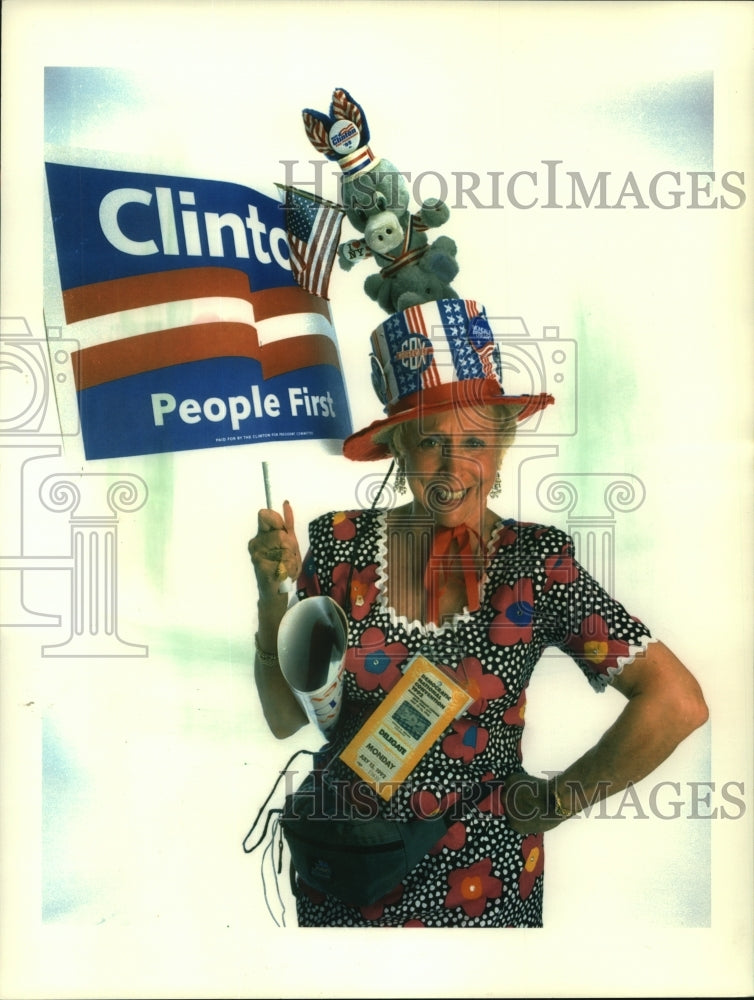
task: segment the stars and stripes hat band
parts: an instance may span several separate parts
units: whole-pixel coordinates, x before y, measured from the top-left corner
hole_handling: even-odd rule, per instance
[[[388,458],[390,453],[385,445],[374,440],[375,434],[395,424],[416,419],[420,416],[462,407],[493,405],[514,405],[522,408],[516,418],[521,421],[553,402],[553,397],[545,392],[535,395],[506,395],[503,388],[501,352],[483,308],[471,299],[442,299],[411,307],[392,315],[372,333],[372,383],[387,415],[345,439],[343,454],[351,460],[364,461]]]

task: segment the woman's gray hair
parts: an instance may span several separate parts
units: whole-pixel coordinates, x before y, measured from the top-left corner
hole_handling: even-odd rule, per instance
[[[491,407],[496,443],[502,447],[504,451],[514,442],[516,432],[518,416],[524,408],[522,405],[507,404]],[[384,444],[395,459],[401,457],[405,449],[405,431],[409,424],[417,425],[420,421],[414,420],[397,423],[377,432],[372,439],[377,443]],[[486,431],[494,429],[487,424]],[[488,423],[485,415],[484,423]]]

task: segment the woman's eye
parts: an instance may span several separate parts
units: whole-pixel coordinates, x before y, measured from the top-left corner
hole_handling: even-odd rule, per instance
[[[439,446],[440,444],[439,439],[432,437],[425,437],[420,440],[419,445],[420,449],[425,450],[430,450]]]
[[[467,448],[472,449],[482,448],[485,447],[485,442],[478,438],[470,438],[466,443]]]

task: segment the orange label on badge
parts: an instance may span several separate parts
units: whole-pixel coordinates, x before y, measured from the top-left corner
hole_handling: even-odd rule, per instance
[[[371,786],[383,799],[388,800],[398,785],[406,778],[448,725],[474,701],[473,697],[451,677],[420,654],[412,660],[403,676],[342,752],[340,758]]]

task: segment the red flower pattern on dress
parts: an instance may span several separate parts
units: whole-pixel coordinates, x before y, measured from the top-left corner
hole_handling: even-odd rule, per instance
[[[538,877],[544,871],[544,846],[542,833],[527,835],[521,843],[521,850],[524,860],[524,866],[519,876],[519,894],[522,899],[526,899],[530,894]]]
[[[518,532],[515,527],[515,522],[511,521],[504,521],[502,527],[495,537],[495,548],[506,546],[514,544],[518,539]]]
[[[578,578],[578,569],[570,553],[570,545],[566,544],[559,554],[548,556],[545,560],[545,569],[546,579],[542,592],[547,593],[554,583],[571,584]]]
[[[487,616],[476,619],[483,631],[464,652],[481,657],[481,647],[490,630],[491,656],[481,662],[488,671],[503,679],[508,690],[495,702],[481,692],[488,702],[486,715],[464,714],[467,730],[481,725],[489,731],[486,749],[466,766],[460,759],[449,760],[444,751],[463,741],[455,731],[444,748],[445,731],[433,750],[455,768],[469,772],[469,783],[491,768],[501,777],[518,768],[516,754],[520,761],[526,697],[522,691],[536,647],[525,651],[523,638],[536,639],[541,626],[549,641],[573,640],[573,653],[584,665],[605,669],[603,641],[611,651],[611,635],[624,637],[632,650],[646,632],[592,585],[588,572],[571,560],[573,552],[561,532],[507,523],[498,527],[488,569]],[[497,788],[479,802],[475,826],[459,811],[457,818],[466,825],[466,843],[458,852],[444,847],[439,854],[425,860],[426,880],[408,880],[402,896],[374,921],[363,919],[358,907],[326,908],[313,904],[303,890],[300,894],[305,921],[313,926],[323,923],[422,926],[424,912],[428,924],[438,923],[435,903],[449,924],[481,923],[531,927],[541,915],[539,893],[544,871],[542,841],[521,837],[496,817],[505,805]],[[350,640],[358,643],[361,631],[375,624],[384,630],[379,647],[402,641],[413,655],[416,636],[394,620],[390,626],[373,616],[381,600],[379,569],[371,571],[357,594],[370,609]],[[312,533],[324,593],[332,593],[333,563],[350,561],[352,541],[333,541],[334,526],[332,516],[320,520]],[[363,513],[356,522],[360,577],[366,563],[381,564],[384,521]],[[430,758],[412,792],[427,782],[437,795],[417,797],[426,816],[443,798],[442,784],[434,784],[443,768],[438,758]],[[485,877],[502,877],[499,858],[506,857],[516,866],[510,884],[506,879],[497,899],[486,895]],[[537,601],[532,620],[527,623],[525,602],[531,592]],[[479,764],[492,749],[501,751],[499,764]],[[349,567],[344,565],[338,578],[344,600]],[[477,823],[490,839],[475,837]],[[604,619],[587,619],[596,610]],[[544,587],[547,600],[537,603]],[[455,866],[459,871],[449,879],[448,872]],[[502,899],[511,904],[503,913]],[[578,573],[574,583],[569,582],[572,572]],[[467,879],[463,893],[459,880]],[[514,614],[504,617],[515,603]],[[516,583],[520,574],[529,580]],[[487,861],[480,869],[478,859]]]
[[[417,918],[413,918],[404,922],[402,926],[405,927],[412,927],[425,928],[426,926],[424,922]]]
[[[421,820],[430,819],[438,814],[446,811],[455,803],[459,796],[458,792],[451,792],[440,798],[432,792],[426,789],[421,789],[411,795],[410,806],[415,815]],[[466,840],[466,827],[459,821],[450,826],[447,831],[430,850],[429,854],[438,854],[444,846],[451,850],[456,850],[463,846]]]
[[[373,626],[366,629],[361,637],[359,646],[347,648],[344,668],[355,675],[358,686],[364,690],[373,691],[379,687],[388,692],[401,677],[400,665],[408,656],[407,647],[401,643],[386,643],[385,633],[379,628]]]
[[[506,687],[501,678],[494,674],[485,671],[480,661],[474,657],[466,657],[460,663],[457,670],[458,678],[475,700],[466,710],[469,715],[479,716],[487,709],[489,701],[502,696],[506,693]]]
[[[420,789],[412,794],[410,800],[410,806],[415,815],[421,820],[429,819],[449,809],[459,797],[459,793],[451,792],[440,798],[434,793],[427,789]],[[430,854],[438,854],[445,846],[450,850],[458,850],[466,843],[466,827],[459,821],[452,824],[445,833],[429,851]]]
[[[418,818],[425,819],[431,818],[441,811],[441,800],[432,792],[426,789],[421,789],[412,793],[410,800],[410,807],[414,813]]]
[[[340,511],[333,513],[333,534],[336,539],[341,540],[350,540],[354,538],[356,534],[356,526],[355,522],[359,512],[357,511]]]
[[[546,525],[537,525],[536,522],[518,521],[519,522],[512,522],[517,525],[519,529],[535,528],[533,535],[536,540],[545,534],[550,530]]]
[[[480,800],[477,806],[480,812],[488,812],[493,816],[499,817],[505,814],[504,801],[503,803],[504,791],[504,785],[497,782],[487,795]],[[481,777],[483,782],[490,781],[497,781],[494,774],[490,772]]]
[[[489,632],[490,639],[497,645],[508,646],[521,642],[527,642],[531,640],[534,611],[533,584],[531,578],[520,578],[514,585],[502,584],[493,595],[490,602],[497,612],[490,625]]]
[[[526,689],[523,689],[515,706],[513,706],[505,711],[503,715],[503,719],[507,724],[517,726],[523,727],[525,723],[526,695]]]
[[[359,908],[362,915],[365,919],[372,920],[377,920],[384,914],[385,907],[393,904],[400,900],[403,894],[403,885],[400,884],[380,899],[373,903]]]
[[[423,819],[428,819],[448,810],[459,798],[459,792],[451,791],[440,798],[433,792],[427,789],[420,789],[412,793],[410,800],[410,807],[416,816]]]
[[[442,740],[442,748],[448,757],[461,760],[465,763],[469,763],[474,757],[485,749],[489,736],[488,731],[479,725],[474,720],[461,718],[452,724],[452,732]]]
[[[333,569],[333,585],[331,596],[342,607],[350,606],[351,614],[355,620],[360,621],[367,616],[378,593],[376,585],[377,573],[377,565],[371,564],[362,569],[350,571],[350,563],[340,563]],[[346,589],[350,577],[350,593],[346,602]]]
[[[397,903],[403,894],[403,886],[400,884],[375,902],[371,903],[367,906],[360,906],[359,911],[366,920],[379,920],[382,915],[385,911],[385,907]]]
[[[428,852],[433,855],[439,854],[445,847],[450,851],[455,851],[459,850],[465,845],[467,837],[467,833],[465,824],[459,820],[454,823],[450,826],[445,834]]]
[[[318,577],[316,564],[312,552],[308,551],[302,565],[302,570],[297,582],[297,589],[305,592],[307,596],[315,596],[321,594],[321,588]]]
[[[444,905],[449,908],[461,907],[469,917],[476,917],[481,915],[490,899],[495,899],[501,896],[503,888],[501,880],[491,874],[492,862],[488,857],[466,867],[450,872],[447,877],[450,888],[445,898]]]
[[[630,653],[629,645],[625,641],[611,638],[607,622],[599,614],[592,614],[582,621],[578,633],[570,637],[564,645],[576,655],[587,660],[597,673],[607,674],[610,668],[618,668],[618,657],[628,657]]]

